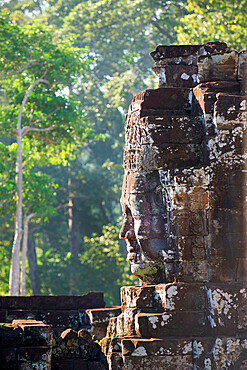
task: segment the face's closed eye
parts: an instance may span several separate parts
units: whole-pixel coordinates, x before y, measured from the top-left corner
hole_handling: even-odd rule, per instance
[[[124,219],[120,233],[120,238],[131,240],[157,239],[168,238],[167,212],[163,202],[162,186],[157,186],[155,190],[152,192],[129,194],[124,194],[121,199],[121,202]]]

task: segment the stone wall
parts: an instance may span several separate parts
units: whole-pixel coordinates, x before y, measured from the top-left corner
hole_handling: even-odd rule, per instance
[[[103,292],[90,292],[84,295],[72,296],[61,295],[55,296],[48,296],[40,295],[20,297],[12,296],[4,296],[0,297],[0,322],[5,323],[12,323],[13,320],[24,319],[41,321],[45,324],[51,325],[55,334],[60,335],[65,329],[70,328],[74,330],[89,329],[91,325],[86,310],[93,308],[101,308],[105,306]]]
[[[91,325],[89,318],[86,312],[87,309],[99,309],[104,307],[103,292],[91,292],[81,296],[40,296],[14,297],[0,297],[0,317],[2,322],[0,325],[0,368],[8,370],[28,370],[34,369],[47,370],[54,369],[68,370],[72,369],[93,370],[104,370],[108,367],[104,356],[99,345],[94,339],[90,333]]]

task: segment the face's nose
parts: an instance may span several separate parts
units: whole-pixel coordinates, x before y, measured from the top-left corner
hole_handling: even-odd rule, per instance
[[[124,214],[124,218],[122,226],[120,232],[119,237],[122,239],[135,239],[134,224],[134,220],[133,218],[130,210],[129,207],[125,207],[125,209],[123,213]]]
[[[134,239],[135,237],[134,229],[133,224],[132,222],[129,222],[129,220],[125,219],[123,222],[119,235],[120,239]]]

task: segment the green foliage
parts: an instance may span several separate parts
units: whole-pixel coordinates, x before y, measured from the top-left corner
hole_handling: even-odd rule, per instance
[[[63,242],[61,233],[57,237],[56,247],[52,248],[47,248],[44,244],[42,249],[38,249],[39,257],[39,269],[43,287],[42,291],[45,295],[54,292],[57,294],[65,294],[68,292],[70,283],[68,279],[70,267],[73,266],[73,276],[78,294],[83,294],[89,291],[103,291],[106,303],[108,306],[120,304],[120,287],[124,285],[132,285],[137,284],[137,278],[130,276],[129,269],[129,264],[126,260],[119,241],[119,226],[108,225],[103,227],[103,231],[101,237],[94,233],[90,237],[84,236],[83,249],[79,255],[79,259],[74,259],[71,253],[59,248],[60,242]],[[51,269],[51,273],[47,273],[47,268]],[[46,241],[51,237],[50,232]]]
[[[119,294],[121,285],[132,285],[137,282],[138,278],[130,277],[129,272],[129,264],[124,258],[120,248],[119,236],[119,227],[111,225],[103,226],[103,232],[101,236],[97,236],[94,232],[91,238],[84,236],[84,252],[82,253],[80,258],[81,262],[81,276],[82,280],[85,285],[83,291],[86,292],[89,285],[94,290],[101,290],[105,292],[105,299],[108,305],[120,304]]]
[[[12,152],[9,147],[0,142],[0,156],[2,159],[0,163],[0,206],[1,204],[0,210],[0,214],[6,214],[6,204],[7,202],[9,207],[12,202],[12,208],[14,204],[13,201],[13,197],[16,191],[15,174],[15,158]]]
[[[240,50],[247,47],[247,0],[189,0],[187,8],[189,14],[184,16],[181,20],[181,23],[178,28],[178,41],[181,43],[205,43],[205,42],[217,40],[226,42],[231,47]]]
[[[1,212],[6,215],[6,211],[10,213],[10,220],[14,214],[16,197],[15,174],[16,150],[17,146],[13,137],[17,126],[17,119],[20,114],[24,97],[32,85],[34,87],[29,95],[23,111],[21,126],[32,130],[23,138],[23,208],[24,214],[35,213],[35,222],[42,223],[55,214],[54,206],[57,185],[41,166],[44,164],[63,163],[72,155],[72,151],[90,139],[98,139],[101,135],[95,136],[89,124],[83,121],[83,113],[78,100],[74,99],[72,86],[76,85],[78,74],[83,78],[83,70],[89,67],[90,62],[86,57],[86,51],[74,48],[70,41],[64,39],[55,43],[51,33],[38,24],[30,26],[21,27],[11,21],[9,14],[0,13],[0,34],[1,44],[0,48],[1,60],[0,93],[2,97],[2,103],[0,107],[1,117],[1,135],[0,150],[5,160],[1,166],[0,181],[3,185],[0,192]],[[6,216],[7,221],[2,217],[3,223],[0,228],[4,229],[9,220]],[[10,254],[8,252],[3,259],[9,258]],[[11,247],[11,241],[4,245]]]
[[[20,27],[10,21],[9,15],[2,14],[0,20],[0,38],[1,42],[0,52],[1,56],[0,67],[2,73],[0,77],[1,81],[0,91],[7,102],[0,107],[1,119],[1,134],[11,137],[16,127],[17,116],[23,99],[30,85],[40,78],[44,79],[48,83],[40,83],[35,86],[27,101],[22,119],[22,126],[29,126],[43,129],[55,125],[55,129],[41,134],[44,141],[37,140],[36,144],[45,146],[49,143],[56,146],[60,144],[64,145],[69,142],[81,142],[86,141],[91,132],[89,125],[82,121],[83,113],[79,102],[73,98],[73,91],[69,91],[69,86],[75,86],[79,74],[83,77],[83,70],[89,67],[89,62],[86,58],[87,51],[73,47],[71,42],[67,40],[53,42],[51,31],[47,31],[39,24],[30,26]],[[28,135],[30,139],[34,136],[40,139],[41,133],[32,132]]]
[[[29,125],[31,121],[41,120],[53,112],[49,119],[38,122],[37,127],[45,128],[55,123],[56,129],[43,133],[30,133],[26,138],[24,148],[24,166],[25,208],[31,202],[33,207],[39,204],[43,206],[36,224],[32,223],[30,231],[37,247],[42,294],[68,294],[72,285],[78,294],[91,290],[104,290],[108,304],[117,304],[119,285],[134,284],[129,279],[128,266],[125,261],[125,247],[118,240],[118,217],[120,213],[119,201],[122,181],[122,154],[124,142],[124,117],[133,95],[142,89],[153,87],[154,81],[151,71],[153,62],[149,54],[158,44],[199,43],[216,40],[228,42],[230,46],[239,49],[246,46],[246,0],[187,0],[174,0],[166,2],[162,0],[84,0],[51,0],[45,1],[11,0],[0,2],[0,8],[9,11],[9,15],[2,16],[0,25],[1,63],[1,74],[12,73],[31,62],[27,69],[20,74],[0,80],[0,126],[4,147],[0,147],[0,151],[5,159],[1,165],[1,177],[0,203],[4,201],[0,215],[0,230],[2,237],[0,247],[4,246],[0,261],[1,276],[6,276],[12,234],[13,214],[13,195],[15,191],[13,159],[15,151],[13,135],[19,108],[25,91],[36,78],[43,76],[50,81],[50,85],[39,84],[31,94],[24,113],[23,125]],[[73,221],[72,232],[78,248],[78,255],[74,257],[69,248],[68,221],[68,200],[72,200]],[[38,201],[34,202],[35,194],[39,194]],[[71,266],[75,279],[71,280]],[[42,218],[50,221],[41,224]]]

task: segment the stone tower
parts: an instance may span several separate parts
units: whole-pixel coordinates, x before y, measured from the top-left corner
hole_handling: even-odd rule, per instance
[[[154,72],[159,77],[159,88],[139,92],[133,99],[126,117],[126,131],[124,155],[124,168],[125,172],[121,202],[124,220],[120,236],[126,240],[132,273],[140,278],[140,286],[123,287],[121,291],[122,299],[122,313],[117,317],[110,319],[107,335],[102,344],[111,369],[143,370],[152,369],[247,369],[247,263],[246,224],[247,209],[246,186],[246,164],[247,152],[245,145],[247,118],[246,92],[247,60],[247,51],[238,52],[229,49],[225,43],[214,42],[201,45],[189,45],[159,46],[151,54],[155,62]]]

